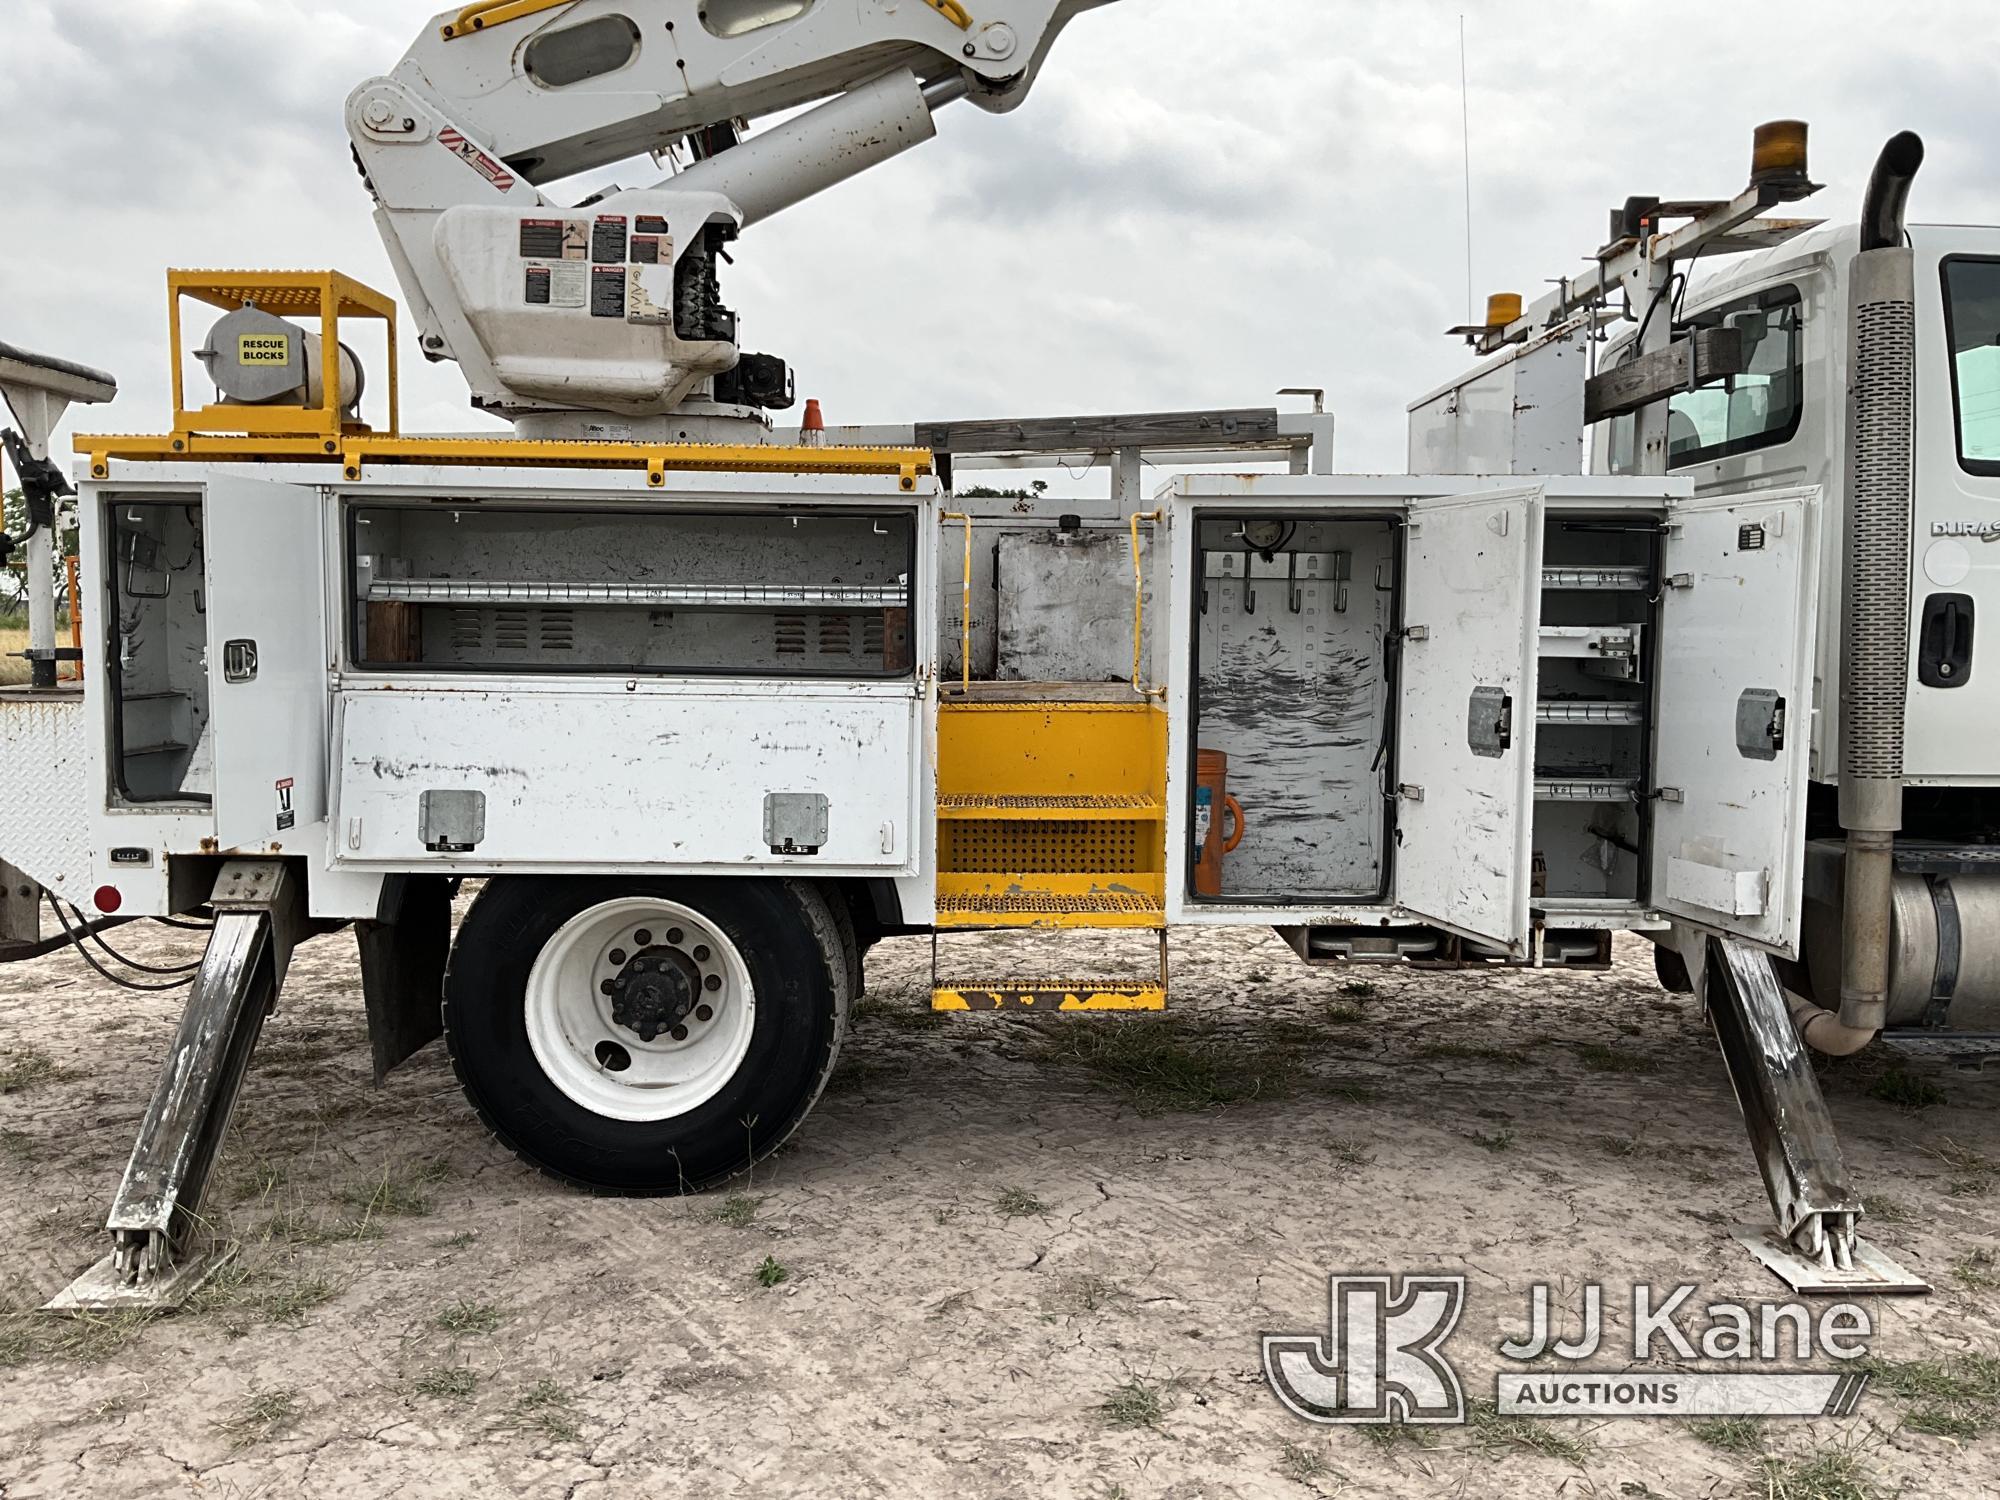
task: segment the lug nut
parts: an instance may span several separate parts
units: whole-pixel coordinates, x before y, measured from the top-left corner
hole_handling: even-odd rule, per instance
[[[614,965],[621,966],[627,961],[627,955],[623,949],[614,948],[608,955],[608,961]]]
[[[609,996],[615,993],[616,986],[613,980],[607,978],[600,983],[600,992],[605,995]]]
[[[666,940],[669,945],[678,946],[683,940],[684,935],[682,930],[676,927],[669,929],[666,935]]]
[[[712,1020],[714,1013],[712,1007],[704,1004],[697,1007],[694,1014],[696,1019],[701,1022],[706,1022]]]
[[[720,990],[723,982],[720,975],[710,974],[704,978],[704,987],[711,992]]]
[[[709,961],[711,957],[711,950],[705,945],[697,945],[692,951],[691,957],[698,963],[704,963]]]
[[[678,1042],[685,1041],[689,1034],[686,1025],[675,1025],[669,1034],[674,1041]]]
[[[650,946],[652,941],[651,933],[645,929],[639,929],[634,934],[633,941],[636,946],[642,948]]]

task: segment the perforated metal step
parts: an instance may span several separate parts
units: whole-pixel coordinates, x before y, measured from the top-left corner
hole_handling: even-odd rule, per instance
[[[937,1011],[958,1012],[1016,1009],[1043,1012],[1123,1012],[1164,1010],[1167,1002],[1167,988],[1164,984],[1081,980],[1006,980],[1002,981],[957,981],[940,984],[933,989],[932,1008]]]
[[[1165,815],[1163,805],[1154,797],[1139,795],[1101,795],[1025,796],[1021,795],[951,794],[938,797],[937,808],[939,818],[954,820],[996,820],[1157,821]]]
[[[994,893],[939,893],[936,904],[936,926],[943,927],[1155,927],[1164,926],[1164,903],[1159,895],[1147,892],[1068,892],[1026,889]]]

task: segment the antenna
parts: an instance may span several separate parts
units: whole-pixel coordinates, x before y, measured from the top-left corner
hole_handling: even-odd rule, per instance
[[[1473,324],[1477,317],[1473,278],[1473,238],[1469,108],[1469,92],[1467,84],[1465,17],[1461,12],[1458,17],[1461,82],[1461,111],[1464,176],[1464,212],[1466,265],[1467,325]]]

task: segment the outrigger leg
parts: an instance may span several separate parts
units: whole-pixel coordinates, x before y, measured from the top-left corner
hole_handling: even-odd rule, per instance
[[[1676,935],[1718,1039],[1776,1218],[1775,1226],[1744,1225],[1732,1234],[1798,1293],[1923,1293],[1930,1287],[1858,1236],[1863,1204],[1850,1179],[1837,1134],[1810,1059],[1791,1022],[1784,987],[1767,954],[1737,939],[1680,930]]]
[[[229,1245],[196,1252],[202,1197],[264,1019],[273,1008],[295,943],[306,925],[300,888],[278,860],[241,860],[224,864],[210,901],[215,923],[179,1028],[106,1223],[113,1249],[46,1306],[49,1312],[179,1307],[234,1251]]]

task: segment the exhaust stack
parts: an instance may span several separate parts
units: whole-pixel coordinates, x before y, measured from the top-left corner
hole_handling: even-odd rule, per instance
[[[1843,620],[1840,818],[1847,835],[1844,879],[1840,1019],[1843,1026],[1875,1032],[1886,1023],[1890,985],[1895,833],[1901,828],[1905,718],[1909,665],[1909,583],[1914,455],[1915,278],[1913,253],[1904,245],[1904,215],[1911,184],[1923,158],[1923,142],[1912,132],[1901,132],[1883,147],[1864,199],[1860,249],[1852,264],[1847,460],[1850,499],[1846,514]]]

